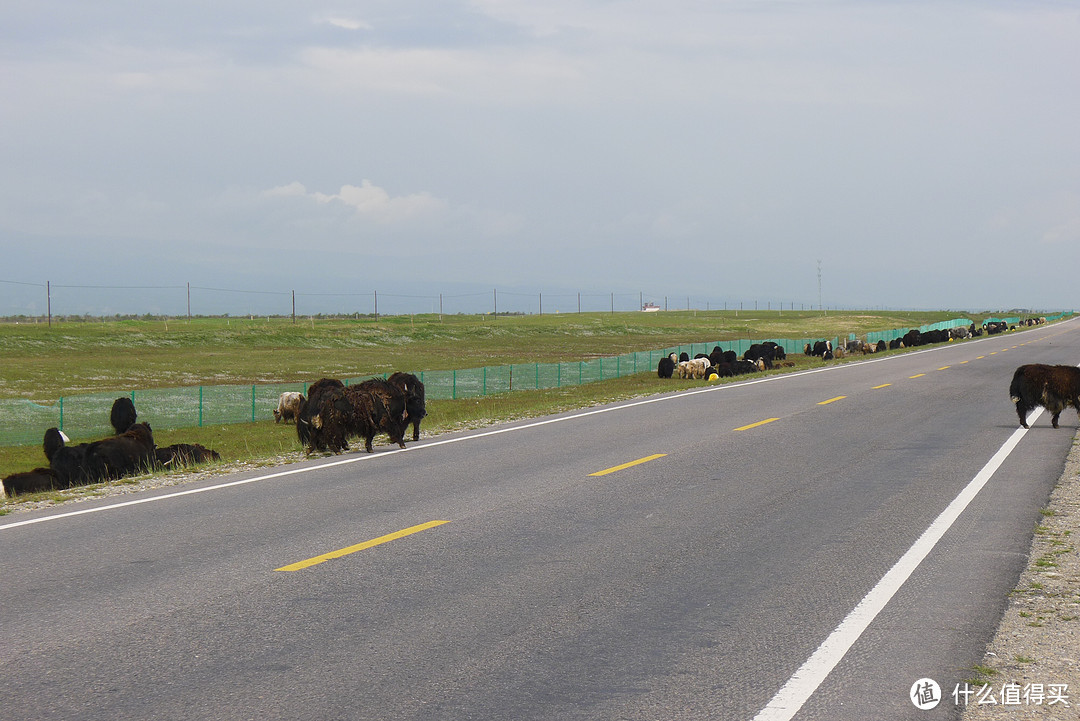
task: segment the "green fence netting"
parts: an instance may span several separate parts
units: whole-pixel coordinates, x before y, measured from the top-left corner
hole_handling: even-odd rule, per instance
[[[23,399],[0,399],[0,446],[41,444],[45,429],[55,426],[65,431],[72,439],[82,441],[107,436],[113,432],[108,419],[112,404],[121,395],[128,395],[135,403],[140,420],[148,420],[156,430],[261,421],[271,419],[281,393],[291,391],[307,392],[308,383],[245,385],[224,385],[104,392],[64,397],[54,402],[41,404]],[[428,401],[478,397],[515,391],[568,387],[647,372],[655,372],[659,359],[672,353],[709,354],[715,346],[734,351],[741,357],[752,344],[771,340],[784,348],[787,354],[802,353],[806,344],[822,338],[742,340],[697,343],[574,362],[521,364],[467,369],[414,372],[424,384]],[[869,342],[888,341],[904,335],[909,328],[867,334]],[[920,331],[971,324],[970,319],[961,318],[921,327]],[[370,376],[341,379],[347,385],[364,380]],[[839,345],[839,338],[831,338],[834,345]]]

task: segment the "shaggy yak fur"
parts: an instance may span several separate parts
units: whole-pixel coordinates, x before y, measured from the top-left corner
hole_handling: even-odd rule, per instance
[[[363,438],[366,452],[373,452],[372,442],[375,435],[380,432],[386,432],[392,442],[397,444],[400,448],[405,448],[404,435],[409,423],[405,395],[398,387],[382,379],[373,378],[346,389],[346,396],[351,401],[354,411],[350,432]]]
[[[287,423],[290,419],[295,421],[301,405],[304,401],[304,396],[298,392],[285,392],[280,395],[277,408],[272,412],[276,423],[283,421]]]
[[[1080,413],[1080,367],[1064,365],[1028,364],[1017,368],[1010,385],[1010,396],[1015,405],[1021,425],[1027,429],[1027,416],[1030,411],[1039,406],[1045,407],[1052,415],[1052,426],[1057,429],[1060,413],[1070,405]]]
[[[425,395],[424,385],[415,375],[404,372],[395,372],[388,377],[387,382],[399,388],[404,395],[407,420],[413,427],[413,441],[419,441],[419,429],[421,420],[426,416]]]
[[[328,398],[336,398],[343,393],[345,386],[339,379],[323,378],[311,385],[308,389],[307,398],[301,402],[299,411],[296,416],[296,427],[298,438],[309,454],[314,450],[338,452],[346,448],[331,447],[328,444],[326,436],[322,429],[322,424],[319,418],[324,401]]]
[[[163,467],[185,467],[189,465],[220,460],[220,454],[199,444],[190,444],[181,443],[155,449],[156,462]]]
[[[152,467],[155,463],[154,444],[151,427],[146,423],[136,423],[124,432],[117,435],[87,444],[84,463],[87,475],[93,481],[116,479],[142,472]]]
[[[373,438],[380,432],[386,432],[393,442],[404,448],[404,434],[410,421],[405,395],[400,388],[382,379],[374,378],[352,386],[337,385],[337,381],[315,384],[309,390],[308,400],[302,408],[297,424],[298,432],[308,454],[315,450],[338,453],[349,449],[347,439],[352,436],[359,436],[365,440],[365,450],[373,453]]]
[[[118,478],[137,473],[152,467],[155,461],[152,431],[147,423],[136,423],[123,433],[97,441],[75,445],[67,445],[65,436],[56,428],[51,428],[46,431],[43,444],[45,454],[59,481],[58,488],[64,488]]]

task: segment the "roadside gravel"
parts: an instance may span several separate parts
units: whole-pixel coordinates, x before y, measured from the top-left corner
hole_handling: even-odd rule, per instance
[[[995,637],[988,646],[983,661],[971,671],[968,690],[972,691],[962,717],[963,721],[1038,719],[1080,720],[1080,551],[1076,548],[1080,542],[1080,444],[1075,437],[1065,468],[1033,537],[1028,564],[1011,596]],[[942,688],[942,705],[954,705],[953,690]]]

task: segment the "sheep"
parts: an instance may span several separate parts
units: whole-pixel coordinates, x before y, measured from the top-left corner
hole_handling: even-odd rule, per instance
[[[680,378],[705,379],[708,374],[708,370],[711,366],[710,360],[706,357],[680,362],[677,367],[678,373]]]

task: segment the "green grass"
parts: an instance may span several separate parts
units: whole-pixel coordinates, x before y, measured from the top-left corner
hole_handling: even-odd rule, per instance
[[[677,311],[658,313],[596,313],[519,316],[401,316],[373,318],[292,320],[285,318],[212,318],[56,323],[52,325],[0,323],[0,398],[22,398],[42,403],[64,396],[123,388],[150,388],[218,384],[250,384],[294,382],[327,376],[353,377],[405,369],[415,372],[525,363],[573,362],[683,344],[745,339],[846,337],[849,332],[863,337],[868,331],[917,326],[964,315],[952,312],[871,312],[749,311]]]
[[[831,312],[773,311],[682,311],[655,313],[593,313],[534,316],[413,316],[298,319],[295,324],[288,318],[215,318],[56,322],[52,325],[0,322],[0,396],[49,403],[62,396],[96,392],[222,384],[261,384],[312,381],[322,377],[358,377],[402,370],[417,372],[524,363],[572,362],[685,344],[773,338],[822,338],[917,326],[963,316],[981,322],[981,316],[951,312]],[[546,414],[688,387],[691,381],[660,380],[653,371],[580,386],[430,402],[423,430],[425,435]],[[301,457],[294,427],[266,422],[155,431],[157,444],[201,443],[218,451],[227,462],[271,463],[289,454]],[[39,445],[0,447],[0,476],[47,464]],[[822,363],[799,355],[790,357],[799,368]]]

